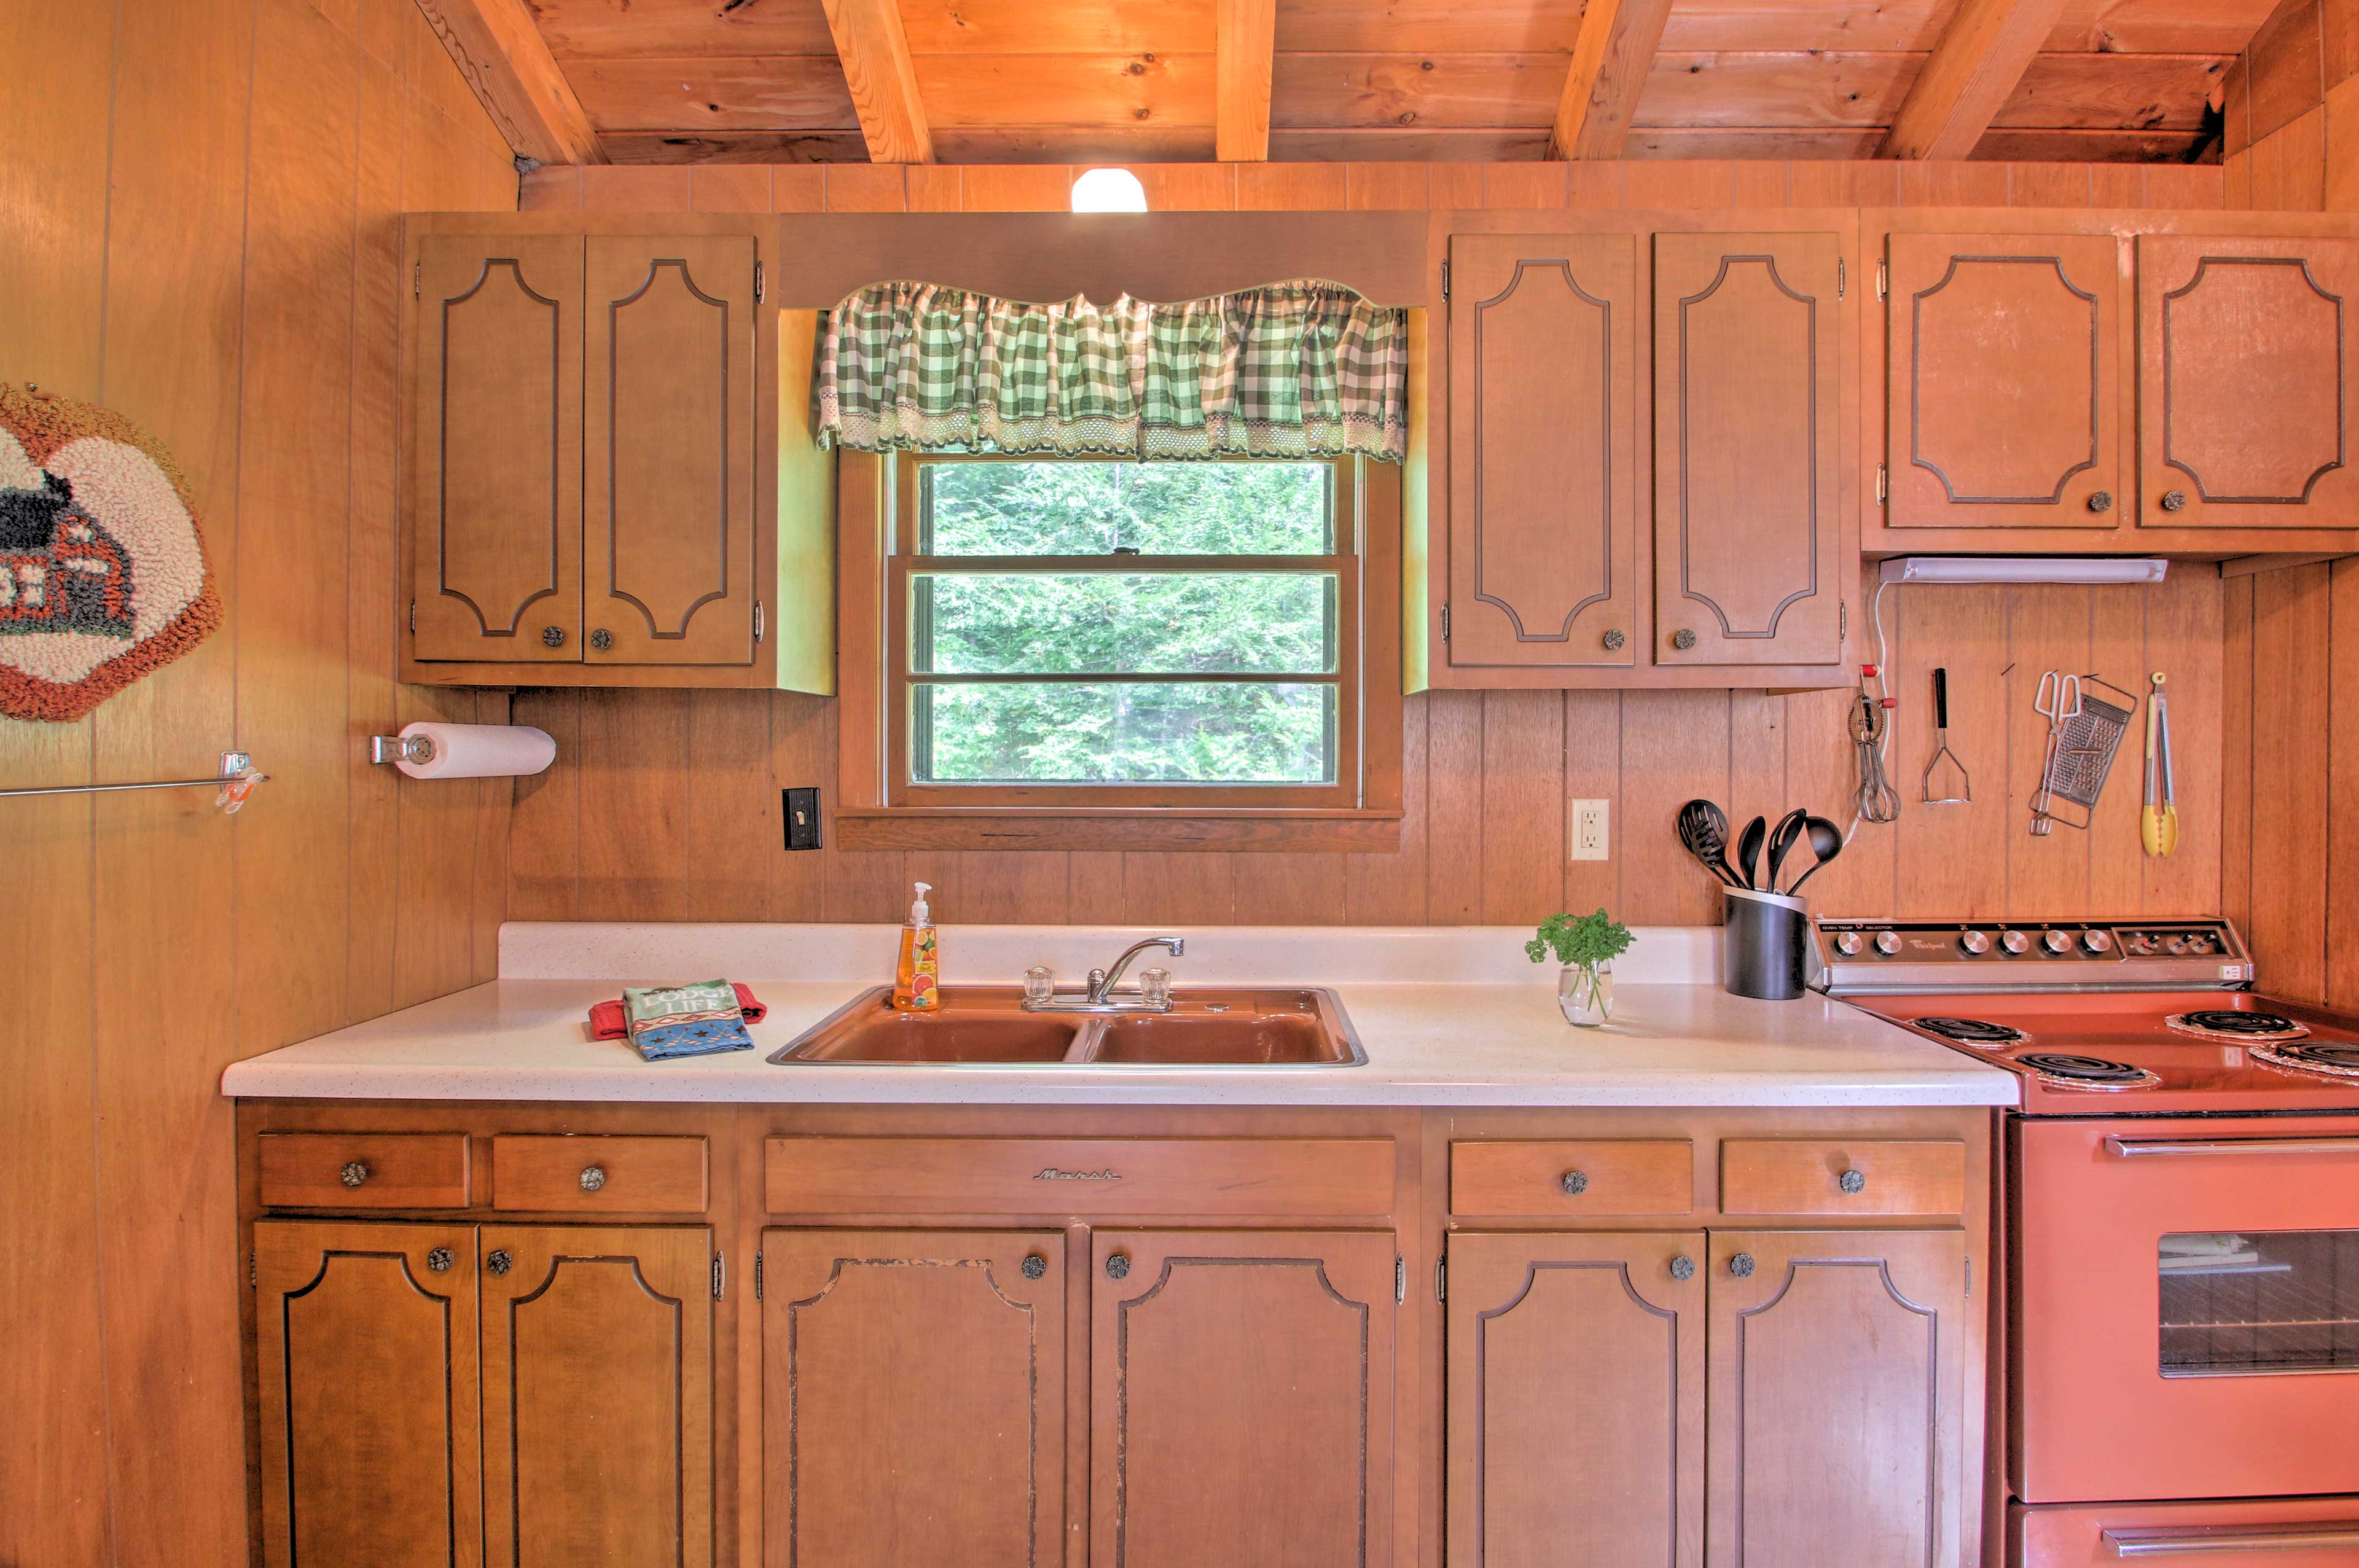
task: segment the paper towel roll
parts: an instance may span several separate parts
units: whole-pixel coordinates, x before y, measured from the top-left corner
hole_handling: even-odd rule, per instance
[[[549,768],[557,754],[554,740],[548,732],[532,727],[412,722],[399,731],[404,740],[423,736],[432,743],[433,756],[425,762],[398,761],[396,764],[407,776],[420,780],[519,776],[538,773]]]

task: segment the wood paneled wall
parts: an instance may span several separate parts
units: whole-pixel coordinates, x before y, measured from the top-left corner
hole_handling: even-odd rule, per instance
[[[463,986],[489,971],[505,890],[506,785],[404,786],[364,762],[364,736],[426,714],[501,717],[506,698],[395,686],[397,213],[407,208],[513,209],[511,158],[410,0],[0,0],[0,375],[116,407],[156,431],[189,475],[228,617],[204,646],[70,726],[0,722],[0,784],[42,785],[211,774],[223,749],[247,749],[273,777],[234,820],[199,792],[0,800],[10,891],[0,905],[8,964],[0,980],[0,1253],[9,1283],[0,1293],[0,1563],[241,1563],[247,1539],[232,1126],[217,1081],[228,1061]]]
[[[525,691],[516,709],[560,737],[558,766],[518,788],[511,848],[511,914],[538,919],[898,920],[914,878],[934,882],[936,914],[946,922],[1512,924],[1603,903],[1632,923],[1716,921],[1715,885],[1675,848],[1669,820],[1685,797],[1707,794],[1742,817],[1801,804],[1846,822],[1855,781],[1847,693],[1434,693],[1408,701],[1404,842],[1391,853],[784,853],[777,789],[836,780],[834,704],[785,694]],[[2083,911],[2210,913],[2220,904],[2219,792],[2211,773],[2220,735],[2221,583],[2213,569],[2198,566],[2155,589],[1904,588],[1886,596],[1903,703],[1892,768],[1908,803],[1897,827],[1864,828],[1848,854],[1811,885],[1820,908],[1866,913],[2046,915]],[[1157,209],[1863,204],[2220,207],[2224,189],[2218,167],[1636,161],[1598,164],[1137,165]],[[527,209],[641,211],[1000,210],[1064,206],[1070,168],[779,166],[540,169],[526,180]],[[2114,782],[2096,831],[2034,839],[2024,830],[2041,752],[2032,688],[2050,665],[2101,672],[2133,689],[2155,667],[2173,679],[2187,846],[2169,862],[2146,863],[2136,843],[2135,762]],[[1954,682],[1952,744],[1977,772],[1974,806],[1924,808],[1915,800],[1936,663]],[[1611,801],[1611,860],[1566,861],[1568,801],[1593,796]]]
[[[2230,206],[2257,210],[2346,211],[2359,210],[2359,0],[2282,0],[2229,72],[2225,88],[2223,143]]]

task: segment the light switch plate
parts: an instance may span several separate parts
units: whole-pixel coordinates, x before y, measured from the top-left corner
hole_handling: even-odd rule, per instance
[[[1602,799],[1578,799],[1571,803],[1569,830],[1569,857],[1572,861],[1608,860],[1608,801]]]
[[[782,790],[786,849],[791,851],[821,849],[820,790],[815,787],[789,788]]]

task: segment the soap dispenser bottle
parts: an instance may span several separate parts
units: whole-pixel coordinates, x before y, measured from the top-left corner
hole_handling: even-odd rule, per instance
[[[902,934],[892,1004],[897,1011],[930,1012],[940,1006],[938,975],[938,935],[926,898],[932,885],[920,881],[915,883],[916,895]]]

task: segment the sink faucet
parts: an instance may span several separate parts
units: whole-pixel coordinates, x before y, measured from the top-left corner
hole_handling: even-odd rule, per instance
[[[1162,947],[1174,958],[1184,955],[1184,938],[1173,936],[1155,936],[1139,941],[1125,951],[1109,969],[1093,968],[1089,972],[1086,997],[1088,1005],[1102,1006],[1106,1004],[1119,980],[1133,958],[1141,952],[1150,947]]]

